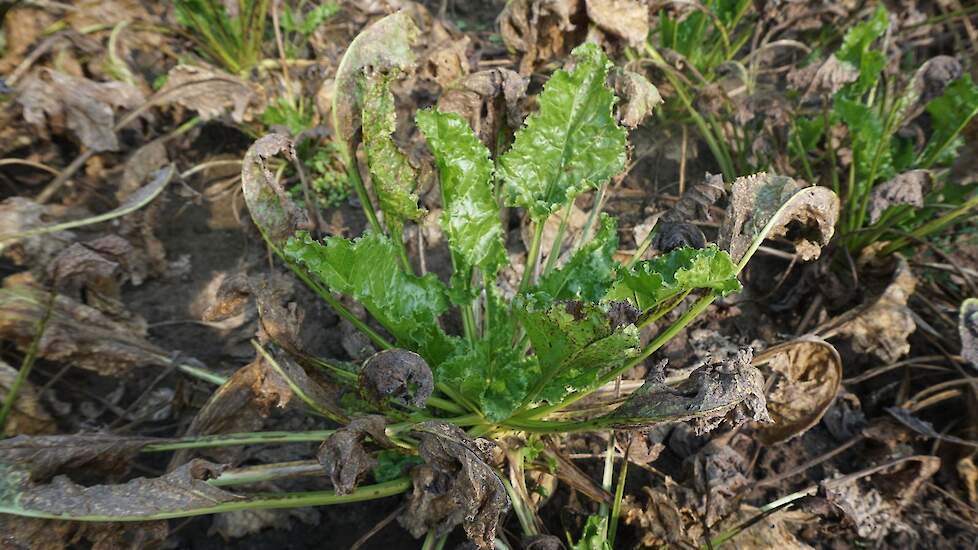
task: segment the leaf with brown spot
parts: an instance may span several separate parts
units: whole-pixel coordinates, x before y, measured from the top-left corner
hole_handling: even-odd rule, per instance
[[[469,539],[485,550],[492,547],[499,519],[510,509],[510,500],[503,484],[489,463],[488,449],[492,444],[485,440],[472,440],[457,426],[438,421],[428,421],[416,426],[414,433],[420,439],[419,452],[426,465],[415,470],[429,474],[422,477],[411,476],[415,479],[415,492],[409,496],[408,508],[400,517],[400,523],[416,537],[420,537],[433,528],[438,536],[443,536],[461,522]]]
[[[523,114],[522,109],[529,80],[506,68],[495,68],[468,75],[445,90],[438,99],[437,109],[441,112],[452,112],[461,115],[469,124],[484,145],[492,151],[496,148],[500,130],[504,128],[515,129],[521,127]]]
[[[388,399],[402,405],[422,408],[434,390],[434,381],[431,369],[425,360],[419,355],[411,351],[400,349],[390,349],[376,353],[365,361],[359,375],[359,385],[364,398],[375,405],[386,406]]]
[[[145,99],[140,91],[132,85],[121,82],[109,82],[99,83],[43,67],[25,79],[19,87],[20,91],[17,100],[23,107],[25,120],[36,126],[42,126],[46,121],[50,124],[63,118],[68,128],[73,131],[83,145],[97,152],[118,150],[120,146],[115,130],[115,108],[132,109],[144,103]]]
[[[173,102],[198,113],[203,120],[210,120],[218,117],[231,110],[231,119],[238,123],[252,120],[255,114],[264,111],[265,102],[262,91],[250,83],[229,74],[211,68],[185,65],[177,65],[169,71],[165,85],[155,96],[158,102]]]
[[[788,237],[794,244],[796,254],[804,261],[816,259],[820,255],[821,247],[827,244],[834,233],[840,206],[838,197],[830,190],[824,187],[803,187],[791,178],[762,172],[739,178],[733,183],[727,215],[719,231],[719,246],[728,250],[735,263],[739,263],[760,238]]]
[[[57,428],[54,420],[44,408],[40,402],[40,396],[37,390],[29,381],[25,380],[19,388],[15,402],[3,426],[0,426],[0,432],[8,435],[25,434],[30,435],[55,433]],[[5,401],[14,382],[17,377],[18,371],[0,359],[0,403]]]
[[[618,428],[641,428],[664,422],[689,421],[696,433],[705,433],[715,428],[728,417],[737,424],[750,420],[770,423],[770,418],[766,409],[763,378],[758,370],[751,365],[752,351],[748,348],[740,351],[739,355],[730,361],[713,361],[693,371],[688,378],[675,387],[649,379],[617,409],[605,417],[608,425]]]
[[[800,338],[769,348],[755,358],[754,365],[758,367],[765,365],[772,371],[775,381],[766,398],[768,411],[774,423],[756,426],[758,439],[768,446],[799,436],[817,424],[835,400],[840,388],[842,373],[841,358],[833,346],[822,340],[814,338]]]
[[[289,161],[296,159],[294,145],[290,138],[282,134],[270,134],[259,139],[248,149],[242,162],[241,179],[243,194],[252,219],[263,235],[272,245],[280,246],[298,230],[311,228],[309,219],[305,211],[296,206],[287,193],[282,184],[274,175],[269,165],[269,160],[281,154]]]
[[[33,482],[43,482],[58,474],[73,472],[119,475],[126,473],[133,458],[143,447],[158,440],[154,438],[142,437],[125,437],[108,434],[78,434],[72,435],[30,436],[22,435],[0,441],[0,464],[26,471]]]
[[[871,192],[869,207],[870,223],[877,223],[888,208],[902,205],[907,205],[919,208],[924,205],[924,197],[931,188],[932,178],[929,170],[910,170],[910,171],[899,174],[884,183],[874,186]]]
[[[382,447],[389,447],[393,445],[386,435],[386,419],[379,415],[368,415],[353,419],[347,426],[338,430],[323,443],[317,453],[317,458],[331,479],[335,492],[340,495],[350,494],[357,486],[363,475],[377,467],[377,461],[365,445],[368,436],[376,444]]]

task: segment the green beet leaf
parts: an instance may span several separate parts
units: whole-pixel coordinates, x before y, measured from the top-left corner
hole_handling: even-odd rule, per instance
[[[425,137],[438,165],[444,210],[440,221],[456,262],[455,271],[467,281],[472,267],[480,267],[491,280],[499,267],[508,261],[503,241],[503,229],[499,216],[499,209],[494,197],[491,180],[493,168],[488,149],[480,142],[464,119],[457,114],[429,110],[417,112],[416,119],[417,125]]]
[[[676,298],[688,291],[700,288],[711,289],[723,294],[738,291],[741,287],[736,275],[737,269],[728,253],[718,249],[715,244],[701,249],[682,247],[655,259],[639,262],[630,269],[621,271],[617,280],[606,296],[605,300],[627,300],[643,313]]]
[[[634,324],[638,314],[628,304],[621,302],[602,304],[573,301],[552,303],[547,296],[536,295],[518,296],[513,310],[521,320],[541,366],[542,376],[537,379],[530,393],[530,399],[557,403],[570,393],[593,387],[602,375],[635,355],[639,341],[639,333]]]
[[[934,129],[931,137],[921,156],[923,166],[928,167],[936,163],[943,164],[953,160],[960,143],[959,134],[974,116],[978,115],[978,88],[967,74],[948,85],[944,93],[928,103],[927,110],[931,117]]]
[[[437,365],[451,353],[457,344],[442,331],[438,323],[438,316],[447,310],[449,305],[444,285],[432,273],[420,278],[400,270],[395,244],[386,236],[369,231],[354,241],[332,236],[319,243],[302,231],[289,239],[284,250],[286,257],[305,266],[309,271],[333,291],[348,295],[357,301],[396,338],[399,344],[422,355],[430,364]]]
[[[615,121],[612,111],[616,99],[605,83],[608,70],[612,65],[598,45],[587,42],[573,51],[577,64],[573,71],[557,71],[547,83],[539,97],[539,110],[527,119],[525,127],[518,131],[513,146],[499,161],[500,176],[505,186],[507,205],[527,208],[534,221],[544,219],[583,191],[596,188],[624,169],[626,133]]]
[[[396,114],[393,94],[389,88],[396,71],[387,74],[379,73],[366,80],[363,98],[362,121],[363,138],[366,151],[368,166],[380,208],[384,214],[387,227],[395,238],[400,238],[404,221],[421,219],[425,212],[418,207],[418,197],[413,193],[416,186],[416,173],[406,157],[391,138],[396,126]]]
[[[895,175],[893,166],[892,151],[888,144],[883,142],[891,137],[884,134],[883,123],[875,111],[863,103],[843,98],[837,97],[834,104],[834,112],[847,126],[849,132],[856,165],[857,174],[861,181],[871,184],[880,179],[889,179]],[[871,176],[874,181],[867,181]]]
[[[852,27],[846,34],[842,45],[835,55],[839,60],[850,63],[859,70],[859,76],[856,81],[848,84],[838,92],[845,97],[856,98],[869,90],[878,80],[881,72],[886,62],[884,54],[880,51],[870,50],[873,45],[886,31],[889,25],[888,12],[881,4],[869,19]]]
[[[546,293],[554,300],[582,300],[590,302],[597,302],[606,294],[613,281],[618,265],[613,256],[618,247],[617,222],[615,218],[602,213],[600,220],[600,228],[593,239],[577,251],[565,265],[543,277],[535,289]]]

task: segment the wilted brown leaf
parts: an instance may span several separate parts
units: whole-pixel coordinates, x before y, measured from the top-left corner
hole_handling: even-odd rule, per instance
[[[65,474],[73,472],[119,475],[126,473],[133,458],[143,447],[158,440],[153,438],[135,437],[124,437],[107,434],[79,434],[73,435],[30,436],[22,435],[0,441],[0,464],[11,466],[29,473],[32,482],[43,482],[58,474]]]
[[[16,265],[35,267],[40,271],[60,252],[75,240],[75,234],[69,231],[59,231],[40,235],[27,236],[13,241],[0,242],[0,251]],[[38,204],[30,199],[22,197],[10,197],[0,202],[0,235],[18,234],[49,225],[55,221],[57,214],[57,207]]]
[[[322,444],[317,454],[317,458],[330,477],[336,493],[342,495],[351,493],[356,487],[364,474],[372,470],[378,464],[364,443],[369,436],[378,447],[388,447],[393,445],[385,433],[387,420],[381,415],[368,415],[353,419],[347,426],[338,430]]]
[[[461,522],[468,537],[481,548],[488,549],[492,547],[499,518],[510,509],[509,497],[502,482],[489,464],[488,446],[493,445],[485,440],[472,440],[457,426],[437,421],[429,421],[418,425],[415,432],[420,441],[419,452],[426,465],[416,468],[412,475],[415,485],[413,494],[409,495],[408,507],[398,520],[416,537],[422,536],[431,528],[440,536],[446,534]]]
[[[519,72],[524,75],[531,74],[535,66],[566,54],[580,41],[571,31],[579,30],[571,22],[571,18],[581,10],[582,6],[579,0],[513,0],[508,2],[499,17],[500,25],[500,32],[504,42],[509,49],[523,53]]]
[[[818,258],[822,247],[830,241],[838,218],[840,205],[838,197],[828,188],[816,186],[804,188],[789,177],[761,173],[738,178],[732,186],[730,205],[719,233],[719,244],[721,248],[727,249],[735,262],[740,262],[756,238],[760,236],[769,222],[772,227],[764,238],[791,237],[794,243],[796,253],[804,262]]]
[[[714,440],[709,442],[694,455],[686,459],[686,466],[691,472],[692,487],[703,497],[704,519],[707,525],[713,525],[732,511],[738,495],[751,483],[746,474],[747,466],[747,458],[725,442]]]
[[[870,198],[869,213],[871,223],[876,223],[888,208],[900,205],[910,205],[918,208],[923,206],[924,197],[931,187],[931,173],[927,170],[912,170],[897,175],[886,182],[873,187]]]
[[[620,123],[630,128],[636,128],[650,116],[654,108],[662,102],[662,98],[657,88],[646,78],[642,75],[634,72],[622,69],[618,69],[611,72],[609,76],[616,95],[620,100],[617,106],[617,118]]]
[[[266,238],[276,245],[283,243],[299,229],[308,229],[312,227],[305,211],[297,207],[288,195],[282,184],[273,174],[267,162],[276,155],[283,154],[287,160],[295,159],[294,143],[284,134],[270,134],[259,139],[248,149],[242,162],[241,176],[243,193],[252,219]]]
[[[0,426],[0,431],[7,435],[27,434],[27,435],[56,433],[56,426],[54,420],[41,404],[37,390],[30,382],[25,380],[19,388],[15,402],[3,426]],[[0,359],[0,402],[4,402],[9,394],[10,389],[17,377],[18,371]]]
[[[121,82],[111,82],[99,83],[46,68],[42,68],[28,76],[19,86],[18,102],[22,105],[25,120],[36,126],[42,126],[46,121],[52,125],[63,119],[68,129],[72,130],[85,146],[95,151],[117,151],[120,146],[114,130],[116,108],[132,109],[144,103],[145,99],[140,91],[131,85]]]
[[[909,335],[915,331],[916,324],[907,304],[916,287],[917,281],[905,259],[898,257],[892,281],[880,296],[859,307],[827,321],[813,331],[825,339],[837,336],[852,338],[853,349],[859,353],[872,353],[888,363],[894,362],[910,351]]]
[[[757,426],[757,438],[768,446],[799,436],[818,423],[834,401],[839,391],[842,377],[841,358],[833,346],[819,339],[811,338],[800,338],[769,348],[755,358],[754,366],[766,365],[776,380],[767,395],[767,408],[774,423]]]
[[[688,421],[697,433],[705,433],[716,427],[729,415],[734,423],[741,423],[748,420],[770,422],[765,403],[763,378],[758,370],[751,365],[752,354],[750,348],[742,350],[737,357],[729,361],[715,360],[693,371],[688,378],[675,387],[656,381],[648,380],[617,409],[606,417],[616,428],[641,428],[664,422]]]
[[[251,120],[256,114],[263,112],[265,102],[262,91],[251,84],[234,76],[212,68],[184,65],[177,65],[168,72],[166,83],[156,96],[158,102],[172,102],[198,113],[203,120],[209,120],[219,117],[231,109],[231,119],[239,123]]]
[[[844,85],[856,80],[860,74],[858,68],[846,62],[840,61],[833,54],[821,62],[814,62],[803,68],[797,68],[788,73],[788,88],[803,92],[801,103],[828,102]]]
[[[434,378],[430,367],[421,356],[411,351],[400,349],[391,349],[378,352],[365,361],[359,375],[359,385],[364,398],[377,405],[387,404],[388,399],[405,406],[423,407],[434,390]]]
[[[80,303],[60,294],[55,301],[54,310],[39,344],[39,357],[68,364],[107,376],[119,376],[139,367],[168,365],[168,353],[147,341],[143,321],[134,317],[124,320],[113,318],[92,307]],[[22,350],[26,350],[35,337],[38,323],[44,315],[50,295],[41,289],[13,282],[8,278],[0,292],[0,338],[13,342]]]
[[[660,222],[656,228],[657,232],[653,238],[651,245],[658,251],[663,254],[682,247],[702,248],[706,246],[706,239],[701,229],[697,226],[691,223],[677,222]]]
[[[945,55],[939,55],[926,61],[918,70],[913,86],[918,97],[919,104],[925,105],[931,100],[943,94],[948,84],[962,76],[964,70],[960,61],[953,57]]]
[[[509,128],[519,128],[522,123],[522,104],[525,97],[528,80],[506,68],[495,68],[471,74],[444,90],[438,101],[438,109],[443,112],[454,112],[465,118],[483,143],[491,150],[495,149],[500,129],[505,126]]]
[[[292,526],[292,517],[307,525],[318,525],[320,517],[318,511],[314,508],[291,508],[293,509],[273,510],[260,509],[256,510],[241,510],[216,514],[208,531],[209,535],[216,533],[226,541],[254,535],[266,529],[279,529],[290,530]]]
[[[649,7],[641,0],[586,0],[586,9],[588,18],[601,30],[620,38],[629,46],[635,48],[643,47],[649,33]]]
[[[151,550],[162,547],[169,532],[167,521],[96,523],[38,519],[6,515],[0,515],[0,546],[14,550],[66,550],[80,547],[82,541],[89,543],[92,550]]]

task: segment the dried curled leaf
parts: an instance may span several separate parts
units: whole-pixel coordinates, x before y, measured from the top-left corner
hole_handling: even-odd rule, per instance
[[[408,13],[401,11],[382,18],[361,31],[348,47],[336,72],[331,113],[334,131],[347,146],[347,150],[351,155],[355,148],[354,138],[361,125],[362,93],[360,89],[359,82],[364,70],[369,68],[375,71],[386,72],[394,69],[407,70],[414,66],[416,60],[411,47],[420,32]]]
[[[588,18],[600,29],[623,40],[627,45],[636,48],[640,48],[644,45],[649,33],[649,7],[641,0],[586,0],[586,9]]]
[[[621,101],[617,109],[617,120],[626,127],[635,128],[651,116],[653,109],[663,101],[658,89],[644,76],[634,72],[622,69],[616,69],[610,75],[611,83],[616,95]]]
[[[437,421],[428,421],[417,426],[415,430],[420,440],[419,452],[427,467],[419,470],[429,475],[415,477],[415,492],[409,496],[408,506],[400,521],[415,537],[421,537],[432,527],[438,536],[443,536],[461,522],[469,539],[483,549],[492,548],[499,519],[510,509],[510,501],[504,485],[488,462],[490,458],[487,451],[492,444],[485,440],[472,440],[457,426]]]
[[[680,223],[695,220],[713,220],[709,209],[718,202],[726,193],[722,175],[706,173],[703,182],[693,185],[685,190],[676,203],[659,218],[660,222],[671,222]]]
[[[375,443],[382,446],[392,446],[391,442],[386,435],[386,419],[379,415],[369,415],[353,419],[347,426],[336,431],[321,445],[316,457],[330,477],[336,494],[343,495],[351,493],[356,487],[363,475],[377,467],[377,461],[366,447],[365,443],[368,437]]]
[[[832,98],[843,86],[856,80],[859,76],[858,68],[847,62],[841,61],[833,54],[821,62],[815,62],[803,68],[793,70],[787,75],[789,88],[803,92],[801,100],[804,104],[817,102],[828,103]]]
[[[802,338],[774,346],[766,350],[755,358],[754,365],[759,367],[765,365],[775,373],[775,381],[767,396],[767,408],[773,420],[772,424],[758,426],[757,438],[768,446],[799,436],[818,423],[835,400],[840,388],[842,373],[841,359],[835,348],[823,340]]]
[[[30,382],[25,380],[21,385],[18,391],[17,396],[3,426],[0,426],[0,431],[6,435],[27,434],[47,434],[56,432],[57,427],[54,420],[40,403],[38,391]],[[18,371],[0,359],[0,403],[5,401],[13,384],[17,377]]]
[[[874,186],[871,193],[869,207],[870,223],[875,223],[880,220],[886,210],[892,207],[900,205],[907,205],[919,208],[923,206],[926,193],[928,193],[931,186],[931,173],[927,170],[910,170],[910,171],[899,174],[884,183]]]
[[[360,389],[366,399],[375,404],[385,404],[388,399],[407,406],[423,407],[435,388],[432,370],[421,356],[411,351],[400,349],[391,349],[379,352],[367,359],[360,371],[359,378]]]
[[[205,508],[243,498],[206,482],[217,476],[224,467],[202,460],[196,459],[158,478],[136,478],[124,484],[84,487],[72,482],[67,476],[57,476],[48,484],[32,484],[26,473],[7,466],[0,466],[0,513],[72,520],[111,520],[116,518],[139,519],[160,519],[170,513],[177,513],[197,508]]]
[[[53,312],[40,341],[39,356],[48,360],[62,362],[106,376],[119,376],[137,367],[169,365],[168,353],[145,339],[145,326],[139,322],[124,322],[60,294],[55,300]],[[0,289],[0,339],[13,342],[22,350],[27,350],[35,337],[38,323],[45,313],[50,297],[47,292],[27,285],[16,285]]]
[[[581,0],[513,0],[507,3],[499,17],[501,36],[508,49],[524,53],[520,63],[520,73],[526,75],[532,73],[535,66],[556,57],[564,55],[575,44],[573,32],[577,29],[570,19],[581,9]]]
[[[828,244],[834,232],[840,206],[838,197],[829,189],[817,186],[804,188],[789,177],[761,173],[739,178],[733,183],[727,216],[720,228],[719,241],[720,246],[727,249],[734,262],[739,264],[757,239],[776,237],[788,237],[794,242],[796,252],[802,260],[807,261],[818,258],[822,246]]]
[[[915,76],[913,84],[919,103],[924,104],[942,95],[949,84],[962,76],[964,72],[962,64],[956,58],[945,55],[939,55],[926,61],[920,68]]]
[[[455,113],[463,117],[485,146],[492,149],[496,146],[499,134],[504,127],[518,128],[522,120],[522,106],[529,80],[506,68],[494,68],[468,75],[444,91],[438,99],[437,111],[448,113]]]
[[[243,194],[253,221],[267,239],[274,245],[278,246],[283,243],[298,230],[309,228],[309,221],[306,213],[295,205],[280,182],[274,176],[267,162],[276,155],[283,154],[289,160],[293,160],[295,156],[294,144],[287,136],[280,134],[271,134],[257,140],[247,151],[242,162],[241,178]]]
[[[696,433],[705,433],[716,427],[732,413],[732,421],[740,423],[750,420],[770,423],[764,392],[764,381],[759,371],[751,365],[752,354],[749,348],[740,351],[737,357],[729,361],[713,361],[693,371],[687,379],[675,387],[649,379],[617,409],[606,417],[610,424],[620,428],[641,428],[664,422],[690,421]]]
[[[969,298],[962,303],[959,316],[959,334],[962,346],[961,355],[972,367],[978,369],[978,298]]]
[[[135,437],[124,437],[107,434],[79,434],[73,435],[30,436],[23,435],[0,441],[0,464],[28,472],[32,482],[43,482],[55,475],[73,472],[109,474],[123,474],[128,471],[129,465],[137,453],[145,446],[158,440],[153,438]]]
[[[836,336],[845,336],[851,338],[854,351],[861,353],[872,353],[888,363],[894,362],[910,351],[909,335],[915,331],[916,327],[914,317],[907,304],[916,287],[917,281],[905,259],[898,258],[892,281],[880,296],[862,306],[823,323],[815,332],[825,338]]]
[[[25,120],[36,126],[43,125],[46,118],[50,122],[63,118],[68,128],[74,132],[83,145],[95,151],[116,151],[121,147],[115,132],[115,108],[133,109],[145,102],[142,93],[132,85],[121,82],[111,82],[99,83],[42,67],[23,82],[18,100],[23,106]]]
[[[161,101],[176,103],[199,114],[203,120],[210,120],[219,117],[231,108],[231,117],[235,122],[240,123],[251,120],[255,114],[264,111],[264,102],[263,94],[249,83],[232,75],[210,68],[186,65],[177,65],[168,72],[166,83],[157,96]]]
[[[681,222],[662,222],[657,226],[657,231],[652,241],[652,247],[662,253],[668,253],[681,248],[687,248],[698,249],[707,247],[706,238],[701,229],[694,224]]]

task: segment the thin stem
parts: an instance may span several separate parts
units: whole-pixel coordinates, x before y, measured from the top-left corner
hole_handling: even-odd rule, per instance
[[[146,445],[140,451],[150,453],[171,451],[183,449],[191,449],[246,445],[315,442],[320,442],[328,438],[333,434],[335,430],[317,430],[301,432],[278,431],[234,433],[204,436],[197,436],[175,439]]]
[[[251,484],[298,477],[310,477],[323,476],[326,472],[320,463],[315,460],[303,460],[299,461],[248,466],[226,470],[216,478],[208,481],[212,485],[220,487],[247,484]]]
[[[530,248],[528,252],[525,264],[525,269],[519,287],[520,292],[524,289],[535,280],[534,274],[540,254],[543,233],[545,225],[545,220],[540,220],[535,223],[534,232]]]
[[[629,456],[630,444],[626,447],[624,456],[622,458],[618,481],[615,490],[613,505],[609,521],[609,530],[608,541],[611,548],[615,548],[615,542],[619,520],[621,513],[621,507],[629,462]]]
[[[553,270],[555,266],[561,250],[568,225],[570,215],[573,209],[574,202],[572,199],[564,208],[564,212],[559,226],[558,231],[550,250],[546,264],[542,273],[546,274]]]
[[[20,389],[26,380],[36,360],[42,338],[55,307],[55,302],[58,294],[56,290],[52,289],[44,314],[37,324],[35,335],[25,356],[16,377],[10,387],[7,395],[0,410],[0,437],[5,436],[5,423],[16,401]]]

